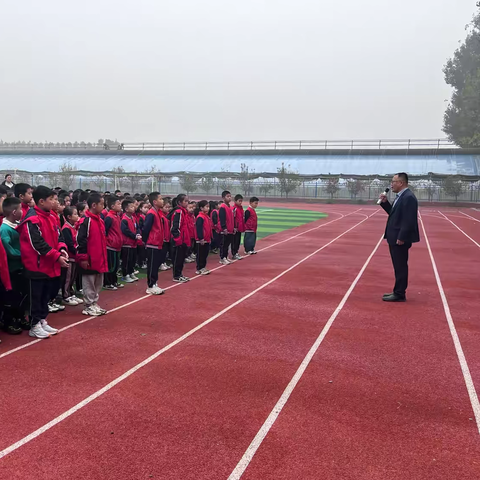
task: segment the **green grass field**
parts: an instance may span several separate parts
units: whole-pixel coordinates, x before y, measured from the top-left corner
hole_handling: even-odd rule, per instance
[[[289,209],[279,208],[257,208],[258,224],[257,239],[263,238],[269,235],[296,227],[327,217],[325,213],[306,210]]]

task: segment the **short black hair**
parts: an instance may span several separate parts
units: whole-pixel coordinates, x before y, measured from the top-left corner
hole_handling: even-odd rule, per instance
[[[130,197],[131,196],[130,193],[126,192],[123,193],[124,197]]]
[[[66,219],[74,214],[74,210],[78,210],[77,209],[75,206],[65,207],[63,214],[64,218]]]
[[[254,197],[251,197],[249,201],[250,203],[259,202],[259,199],[257,197],[253,196]]]
[[[24,195],[27,193],[28,189],[32,189],[31,185],[30,185],[26,183],[19,183],[14,186],[14,193],[16,197],[19,197],[20,195]]]
[[[20,199],[19,199],[15,197],[9,197],[11,198],[6,198],[3,203],[3,212],[5,216],[9,216],[12,212],[16,210],[21,203]]]
[[[400,180],[407,184],[409,183],[409,181],[408,174],[404,172],[401,172],[396,174]]]
[[[40,200],[45,200],[49,198],[58,195],[53,190],[46,186],[41,185],[37,187],[36,187],[34,191],[33,192],[33,198],[37,206]]]
[[[119,197],[112,196],[108,196],[106,200],[107,208],[110,209],[112,208],[117,201],[121,201]]]
[[[5,181],[8,176],[13,176],[9,173],[5,174]]]
[[[105,196],[109,195],[112,193],[110,191],[106,191],[104,192]]]
[[[7,188],[2,185],[0,185],[0,197],[7,196],[8,190]]]
[[[78,202],[80,203],[77,203],[75,208],[76,208],[78,213],[83,212],[85,210],[86,206],[87,205],[83,202]]]
[[[131,199],[124,199],[122,202],[122,211],[123,209],[124,213],[130,204],[134,204],[134,201]]]
[[[63,196],[58,196],[58,201],[60,205],[65,205],[65,197]]]
[[[160,194],[160,192],[152,192],[148,195],[148,199],[151,205],[153,206],[153,202],[158,199],[158,197]]]
[[[198,202],[198,208],[201,209],[210,204],[209,203],[207,200],[202,200]]]
[[[235,194],[234,200],[236,201],[242,199],[243,201],[243,196],[241,194],[237,194],[236,196]]]
[[[90,208],[94,205],[92,204],[99,204],[102,199],[102,196],[98,193],[95,192],[90,194],[87,200],[88,207]]]
[[[90,193],[91,193],[91,189],[86,189],[85,192]]]
[[[226,190],[222,192],[222,198],[225,198],[226,195],[231,194],[231,192],[227,190]]]

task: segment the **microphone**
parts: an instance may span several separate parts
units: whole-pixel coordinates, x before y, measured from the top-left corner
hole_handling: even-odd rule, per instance
[[[391,189],[387,187],[383,193],[383,195],[387,195],[390,190]],[[380,205],[382,202],[383,201],[379,198],[377,202],[377,205]]]

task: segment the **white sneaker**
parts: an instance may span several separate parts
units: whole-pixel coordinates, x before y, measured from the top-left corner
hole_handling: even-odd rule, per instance
[[[140,278],[136,277],[135,273],[131,275],[130,274],[130,278],[134,281],[138,281],[139,279]]]
[[[129,275],[125,276],[127,277],[122,277],[121,280],[126,283],[133,283],[135,280]]]
[[[244,258],[239,254],[237,253],[233,258],[233,259],[237,260],[241,260]]]
[[[39,322],[29,330],[29,336],[34,337],[41,339],[45,339],[50,337],[50,334],[45,331],[42,327],[40,322]]]
[[[105,315],[107,312],[108,311],[102,308],[97,304],[93,304],[92,307],[100,313],[100,315]]]
[[[256,251],[254,249],[251,253],[255,255],[259,252]]]
[[[51,335],[55,335],[58,333],[58,329],[52,328],[54,327],[49,326],[46,320],[41,320],[40,324],[41,324],[42,329],[47,333]]]
[[[235,262],[235,260],[232,260],[227,258],[227,260],[226,258],[227,264],[231,264]]]
[[[82,312],[82,314],[89,316],[99,316],[101,315],[100,311],[94,308],[94,306],[88,306],[90,307],[86,307]]]
[[[228,265],[232,262],[228,261],[228,259],[224,258],[222,259],[218,262],[222,265]]]
[[[64,311],[66,307],[55,302],[51,305],[59,311]]]
[[[210,271],[208,269],[204,268],[200,270],[202,276],[203,275],[209,275],[210,273]]]
[[[160,267],[160,271],[167,271],[169,269],[166,264],[162,264]]]
[[[77,306],[78,304],[74,297],[69,297],[62,300],[62,301],[64,305],[73,306]]]
[[[146,293],[150,295],[160,295],[164,293],[164,291],[157,286],[153,286],[146,289]]]
[[[59,309],[53,304],[49,303],[48,305],[48,309],[49,313],[55,313],[59,311]]]
[[[187,257],[185,261],[185,263],[191,263],[195,262],[195,259],[190,258],[192,257]]]
[[[84,302],[84,300],[80,298],[79,298],[74,295],[75,296],[69,297],[72,298],[78,303],[76,304],[83,304]]]
[[[139,274],[139,270],[134,270],[133,275],[135,275]]]
[[[189,282],[190,280],[190,278],[185,276],[182,276],[180,277],[183,282]]]
[[[200,270],[196,270],[195,274],[197,275],[201,275],[202,273],[202,271]]]

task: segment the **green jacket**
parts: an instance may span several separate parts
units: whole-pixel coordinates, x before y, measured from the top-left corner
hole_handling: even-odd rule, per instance
[[[9,221],[4,219],[4,220],[0,227],[0,237],[7,255],[8,266],[10,272],[15,272],[24,268],[21,260],[20,245],[20,238],[18,233]]]

